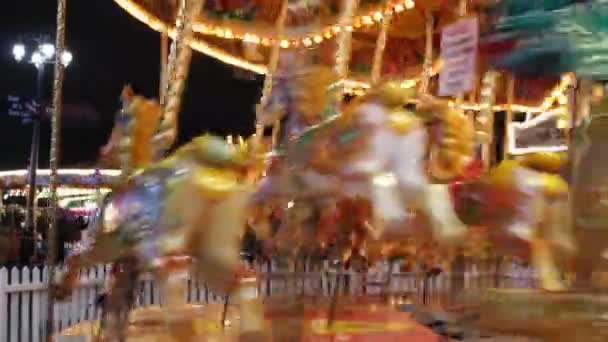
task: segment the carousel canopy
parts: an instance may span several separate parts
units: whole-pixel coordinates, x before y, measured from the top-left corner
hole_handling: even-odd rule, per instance
[[[342,0],[301,0],[289,1],[285,28],[280,38],[275,25],[283,0],[208,0],[193,24],[194,37],[188,42],[192,48],[229,64],[261,74],[266,73],[272,45],[279,44],[283,51],[293,49],[315,49],[318,53],[317,62],[328,65],[335,64],[336,48],[335,38],[341,29],[339,22]],[[380,24],[388,15],[392,16],[383,57],[381,73],[383,77],[416,78],[422,74],[425,51],[426,13],[433,13],[433,53],[431,57],[436,60],[440,53],[441,29],[459,19],[459,2],[455,0],[361,0],[356,13],[347,29],[353,32],[349,79],[355,87],[365,88],[369,81]],[[559,74],[555,77],[520,77],[516,82],[514,101],[516,111],[537,112],[545,111],[556,102],[555,86],[559,83]],[[174,26],[179,0],[114,0],[126,11],[155,30],[175,36]],[[484,1],[468,1],[467,16],[478,16],[482,33],[489,20]],[[497,44],[480,45],[477,67],[478,75],[489,69],[488,52],[496,52]],[[506,93],[507,82],[505,77],[498,82],[496,103],[503,104],[507,102]],[[433,79],[430,86],[433,92],[437,87],[438,79]],[[501,42],[499,48],[510,49]],[[472,109],[476,109],[473,101]]]

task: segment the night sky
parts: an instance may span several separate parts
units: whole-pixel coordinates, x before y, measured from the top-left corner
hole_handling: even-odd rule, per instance
[[[91,165],[96,161],[99,148],[107,141],[119,103],[118,98],[123,85],[130,82],[137,92],[149,97],[158,97],[160,62],[160,35],[130,16],[111,0],[68,0],[67,46],[74,56],[74,60],[67,70],[64,91],[64,102],[66,109],[62,134],[62,167]],[[250,134],[253,130],[254,116],[253,107],[259,99],[261,79],[249,80],[235,78],[233,68],[201,54],[195,52],[180,119],[180,142],[187,141],[197,135],[207,132],[222,134]],[[33,96],[35,91],[36,71],[32,65],[15,63],[12,56],[12,46],[21,36],[49,34],[54,43],[56,12],[56,1],[50,0],[3,1],[0,19],[0,96],[12,95]],[[0,115],[0,170],[23,168],[27,165],[31,140],[31,124],[23,125],[19,119],[8,117],[4,110]],[[50,124],[48,120],[42,127],[40,167],[48,167]],[[46,70],[44,99],[50,101],[52,90],[53,66],[49,65]]]

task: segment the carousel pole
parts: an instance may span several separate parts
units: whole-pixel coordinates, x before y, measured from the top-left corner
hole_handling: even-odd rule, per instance
[[[336,62],[335,67],[336,73],[340,81],[343,81],[347,79],[349,71],[352,43],[352,18],[358,6],[358,0],[344,0],[343,3],[342,13],[339,22],[339,27],[338,46],[336,56]],[[340,89],[336,93],[336,97],[335,101],[336,108],[339,108],[342,101],[345,88],[344,82],[340,82]]]
[[[460,18],[462,18],[466,16],[467,12],[467,0],[461,0],[459,1],[458,14]],[[464,95],[465,94],[461,93],[456,96],[455,107],[455,108],[459,109],[462,107],[464,100]]]
[[[53,104],[52,129],[51,137],[50,160],[50,204],[51,210],[49,216],[50,220],[48,236],[49,256],[47,260],[48,268],[48,289],[50,289],[55,276],[56,268],[55,266],[57,254],[57,211],[58,201],[57,194],[58,172],[60,153],[61,118],[63,107],[62,101],[64,76],[65,67],[61,61],[61,57],[65,49],[65,39],[67,0],[58,0],[57,15],[56,54],[54,77]],[[47,307],[46,340],[49,342],[53,341],[54,313],[54,296],[49,294],[47,302]]]
[[[432,75],[433,55],[433,35],[434,31],[435,19],[433,14],[431,10],[425,10],[425,53],[423,65],[423,72],[419,91],[423,94],[427,94],[429,92],[429,88]]]
[[[465,261],[464,252],[462,247],[456,247],[454,258],[450,263],[450,286],[451,292],[448,305],[451,305],[453,300],[459,292],[464,291],[465,283],[466,259]],[[467,14],[467,0],[460,0],[458,6],[458,16],[463,19]],[[461,110],[464,102],[464,93],[457,94],[454,108],[457,110]]]
[[[383,7],[384,11],[384,15],[381,24],[379,33],[376,42],[372,66],[371,77],[371,85],[373,86],[378,84],[381,79],[384,53],[386,45],[388,32],[392,19],[393,11],[389,10],[388,11],[389,1],[384,1]],[[388,277],[383,289],[385,298],[388,302],[390,289],[392,279],[393,259],[390,261]]]
[[[515,78],[511,73],[507,78],[507,90],[506,88],[507,101],[505,111],[505,126],[503,138],[502,156],[502,160],[506,160],[509,156],[509,152],[507,147],[509,146],[509,142],[511,138],[508,128],[513,120],[513,112],[512,107],[514,99]]]
[[[333,105],[336,113],[338,112],[342,102],[345,90],[345,80],[347,79],[349,71],[352,43],[352,22],[353,16],[358,6],[358,0],[344,0],[342,11],[339,21],[339,31],[335,70],[339,81],[339,85],[334,99]],[[336,285],[333,290],[332,298],[330,304],[328,322],[328,327],[332,327],[334,322],[336,313],[339,293],[339,283],[342,276],[343,263],[340,261],[337,266],[336,279]]]
[[[194,17],[200,13],[204,4],[204,0],[181,0],[175,25],[175,36],[168,60],[166,77],[161,77],[161,99],[162,121],[157,135],[153,144],[152,148],[158,148],[157,152],[163,153],[171,147],[177,138],[177,118],[181,108],[182,99],[191,63],[192,53],[189,42],[193,35],[192,24]],[[168,309],[166,313],[171,318],[170,312],[184,303],[183,294],[188,285],[181,277],[175,278],[169,277],[164,285],[167,296],[165,303]],[[166,43],[162,37],[163,48],[161,46],[162,60],[161,65],[166,60],[164,54]],[[173,328],[171,322],[169,326]]]
[[[388,1],[384,1],[384,13],[376,43],[373,60],[371,75],[371,82],[372,86],[377,84],[381,78],[383,62],[384,53],[386,46],[388,29],[389,29],[392,19],[393,11],[388,10]]]
[[[267,72],[265,76],[260,102],[257,106],[256,111],[256,115],[258,118],[255,128],[254,151],[258,149],[263,139],[264,129],[264,125],[260,122],[259,118],[264,109],[269,102],[273,86],[273,78],[278,66],[278,63],[280,55],[280,41],[284,33],[288,9],[288,0],[283,0],[279,15],[275,24],[275,29],[277,36],[275,41],[271,48]],[[273,125],[273,130],[272,143],[274,149],[277,141],[279,126],[279,122],[275,122]]]
[[[491,70],[486,72],[481,82],[480,97],[480,110],[475,119],[476,140],[481,144],[481,156],[484,168],[484,171],[488,171],[492,165],[493,155],[491,147],[494,146],[494,131],[493,127],[494,119],[495,87],[499,76],[498,72]]]
[[[176,22],[176,33],[174,41],[171,47],[166,78],[164,79],[167,83],[164,87],[163,99],[161,99],[162,107],[162,121],[160,127],[160,131],[157,137],[155,143],[160,143],[162,149],[169,149],[173,144],[177,138],[177,129],[178,121],[177,117],[181,108],[183,95],[189,72],[192,56],[192,50],[188,43],[191,39],[193,35],[192,24],[194,17],[201,13],[205,0],[181,0],[178,15]]]
[[[164,108],[165,102],[164,104],[165,99],[167,86],[168,68],[168,61],[169,39],[168,34],[165,32],[161,34],[161,54],[160,59],[161,57],[160,65],[161,67],[159,91],[159,100],[161,108]]]

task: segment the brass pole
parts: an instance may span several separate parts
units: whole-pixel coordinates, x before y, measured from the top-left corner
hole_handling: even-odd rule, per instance
[[[161,56],[160,67],[161,65],[160,74],[159,99],[161,108],[164,108],[165,103],[164,103],[166,95],[166,90],[168,66],[169,35],[165,32],[161,34]]]
[[[495,101],[495,87],[499,74],[498,72],[491,70],[486,72],[482,80],[480,95],[480,110],[477,114],[475,122],[476,126],[476,138],[482,149],[482,159],[485,171],[488,171],[494,159],[491,147],[494,145],[494,131],[493,127],[494,119],[494,112],[493,108]]]
[[[50,167],[51,171],[50,178],[50,219],[49,230],[47,235],[49,248],[49,255],[47,260],[48,270],[47,288],[50,290],[55,277],[56,268],[55,266],[57,255],[57,211],[58,201],[57,194],[58,172],[60,153],[61,116],[63,108],[62,104],[64,75],[65,68],[61,60],[65,47],[66,14],[67,10],[67,0],[58,0],[57,17],[56,48],[54,74],[53,105],[50,157]],[[49,342],[53,341],[54,311],[54,295],[48,291],[47,312],[46,340]]]
[[[371,85],[376,85],[380,81],[382,72],[383,60],[387,39],[387,35],[392,19],[393,11],[387,10],[388,6],[388,1],[384,1],[384,13],[379,33],[377,38],[376,43],[372,65],[371,80]]]
[[[459,3],[458,14],[461,18],[465,16],[466,16],[467,8],[467,0],[460,0]],[[462,106],[464,99],[464,94],[461,93],[457,95],[455,103],[455,108],[460,109]]]
[[[171,48],[171,53],[169,59],[167,81],[164,96],[162,111],[162,119],[160,131],[156,138],[156,143],[160,143],[162,148],[169,149],[176,139],[177,135],[178,114],[181,108],[183,95],[190,67],[192,55],[192,51],[188,43],[193,34],[192,27],[193,18],[200,13],[204,4],[205,0],[182,0],[176,24],[176,36]]]
[[[425,52],[423,66],[423,73],[420,86],[420,92],[424,94],[428,93],[428,89],[430,84],[432,67],[433,61],[433,45],[434,23],[434,17],[433,13],[429,9],[425,13]]]
[[[284,29],[287,15],[288,5],[288,0],[283,0],[281,10],[275,24],[276,34],[276,38],[274,43],[271,48],[268,67],[268,70],[265,76],[260,102],[256,108],[256,114],[257,120],[255,130],[254,149],[257,149],[263,139],[264,130],[264,126],[260,121],[260,117],[265,107],[270,100],[273,84],[273,78],[277,68],[280,55],[280,41],[284,34]],[[273,124],[278,128],[278,122]]]
[[[338,44],[336,56],[336,66],[335,64],[336,73],[340,81],[345,80],[348,76],[350,64],[352,41],[352,18],[358,6],[358,0],[344,0],[343,5],[342,13],[339,20],[339,29]],[[343,95],[343,91],[337,93],[341,101]]]
[[[513,75],[508,75],[507,82],[507,102],[505,114],[505,126],[503,140],[503,154],[502,159],[504,160],[508,158],[508,150],[509,142],[511,138],[508,128],[511,123],[512,123],[513,119],[513,113],[512,108],[514,97],[515,79]]]
[[[338,43],[335,68],[340,84],[333,103],[335,111],[338,112],[343,98],[345,87],[344,80],[348,77],[350,62],[352,43],[352,29],[351,25],[353,16],[358,6],[358,0],[344,0],[342,11],[339,21],[340,32],[337,43]],[[337,276],[337,283],[331,298],[328,321],[328,326],[332,327],[337,309],[339,292],[339,281],[342,271],[343,264],[340,262]]]

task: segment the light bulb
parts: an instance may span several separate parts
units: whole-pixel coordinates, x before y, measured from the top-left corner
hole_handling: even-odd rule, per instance
[[[66,68],[72,62],[73,58],[72,54],[68,51],[64,51],[62,54],[61,58],[61,62]]]
[[[39,48],[44,58],[48,60],[49,59],[50,59],[54,56],[55,52],[55,46],[51,44],[48,43],[41,45],[40,48]]]
[[[21,61],[25,55],[26,52],[25,47],[23,44],[15,44],[13,48],[13,54],[16,61]]]
[[[37,66],[40,66],[44,61],[44,59],[41,53],[37,51],[33,53],[31,59],[31,63]]]

